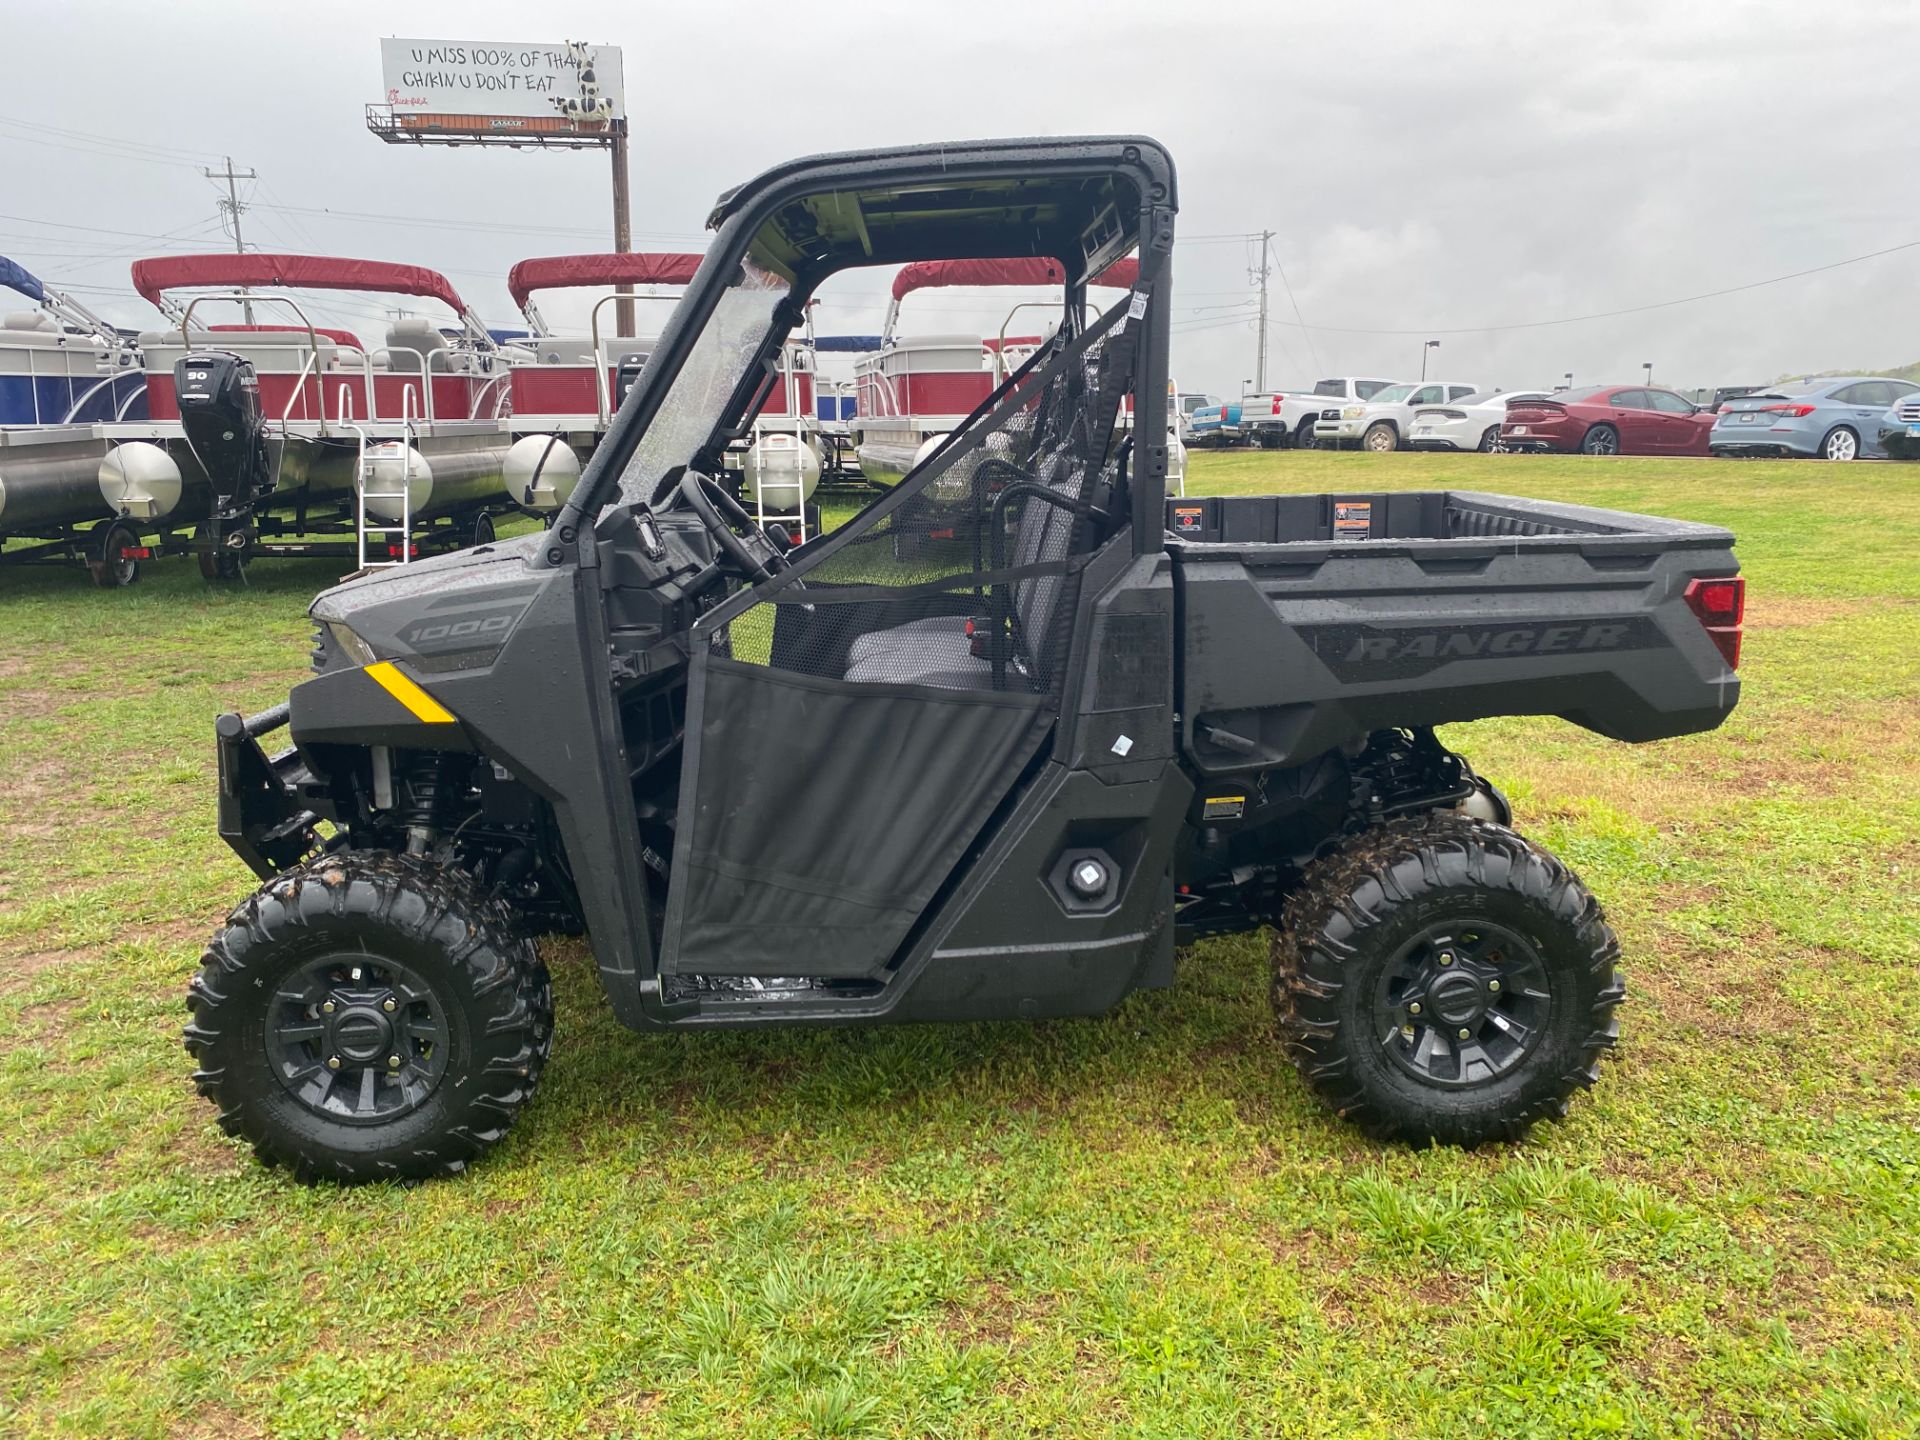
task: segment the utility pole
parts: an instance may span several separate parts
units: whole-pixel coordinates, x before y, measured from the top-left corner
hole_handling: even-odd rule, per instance
[[[612,173],[612,192],[614,215],[614,248],[617,253],[628,253],[631,247],[628,148],[628,123],[625,117],[610,120]],[[632,336],[635,332],[635,313],[631,286],[624,284],[616,287],[616,330],[620,336]]]
[[[231,217],[235,253],[244,253],[241,216],[246,207],[237,199],[237,179],[258,180],[257,172],[252,169],[238,173],[234,170],[232,158],[228,155],[225,159],[225,172],[216,172],[203,167],[203,175],[211,181],[225,180],[228,194],[226,198],[218,201],[220,210]],[[255,321],[250,303],[243,303],[243,312],[246,323],[250,325]]]
[[[1271,273],[1269,246],[1275,232],[1263,230],[1260,235],[1261,247],[1257,277],[1259,288],[1258,329],[1255,393],[1266,393],[1266,373],[1268,332],[1268,280]]]

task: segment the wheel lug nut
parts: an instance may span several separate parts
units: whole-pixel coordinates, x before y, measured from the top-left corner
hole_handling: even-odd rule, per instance
[[[1501,986],[1499,979],[1491,979],[1488,983],[1488,988],[1490,992],[1499,993]]]
[[[390,1055],[388,1060],[389,1068],[394,1069],[399,1069],[401,1062],[401,1056],[397,1055]]]
[[[1417,1015],[1421,1013],[1422,1009],[1420,1002],[1414,1002],[1409,1004],[1408,1009],[1408,1013],[1412,1015]]]
[[[330,1056],[326,1062],[327,1066],[330,1070],[336,1070],[340,1069],[342,1063],[340,1057],[336,1056]]]
[[[1444,951],[1438,955],[1438,963],[1442,966],[1450,966],[1454,961],[1453,953]]]
[[[396,1003],[394,999],[390,997],[383,1002],[383,1010],[387,1012],[393,1012],[396,1008]],[[1497,990],[1497,982],[1495,987]]]
[[[1403,1025],[1401,1032],[1404,1037],[1409,1039],[1413,1038],[1416,1032],[1414,1026],[1410,1025]]]
[[[1458,1038],[1463,1041],[1470,1039],[1471,1033],[1469,1029],[1465,1028],[1461,1028],[1458,1032]]]
[[[321,1007],[323,1013],[330,1014],[334,1012],[336,1007],[334,1001],[328,1000],[323,1003]]]

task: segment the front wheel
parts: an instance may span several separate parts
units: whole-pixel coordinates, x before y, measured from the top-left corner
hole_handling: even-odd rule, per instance
[[[1389,422],[1380,421],[1367,428],[1361,443],[1366,450],[1377,453],[1392,452],[1398,448],[1398,433]]]
[[[1453,814],[1438,813],[1384,825],[1313,865],[1287,907],[1273,949],[1273,999],[1283,1036],[1308,1083],[1329,1107],[1377,1137],[1420,1145],[1437,1142],[1466,1146],[1521,1137],[1534,1122],[1564,1116],[1570,1096],[1595,1082],[1601,1057],[1617,1038],[1615,1011],[1625,992],[1614,971],[1619,947],[1593,896],[1559,860],[1507,828]]]
[[[465,875],[407,855],[351,851],[321,857],[275,878],[239,907],[212,939],[189,991],[185,1045],[199,1064],[194,1079],[227,1133],[246,1138],[263,1161],[287,1165],[301,1180],[372,1181],[454,1173],[501,1139],[534,1090],[552,1043],[552,998],[546,970],[502,901],[483,895]]]
[[[1613,426],[1601,424],[1591,427],[1583,436],[1580,447],[1581,452],[1589,455],[1612,456],[1620,453],[1620,439],[1617,431]]]
[[[1831,461],[1852,461],[1858,458],[1860,446],[1858,434],[1847,426],[1838,426],[1828,432],[1821,444],[1820,453],[1822,458]]]

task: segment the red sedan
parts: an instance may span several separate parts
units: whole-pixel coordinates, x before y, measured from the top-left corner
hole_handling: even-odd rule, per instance
[[[1714,410],[1696,406],[1674,391],[1646,387],[1612,386],[1588,390],[1561,392],[1548,399],[1511,404],[1501,427],[1502,448],[1609,455],[1708,455],[1708,440],[1716,417]]]

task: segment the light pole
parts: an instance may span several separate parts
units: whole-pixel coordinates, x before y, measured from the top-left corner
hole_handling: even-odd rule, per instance
[[[1574,372],[1566,372],[1564,376],[1564,383],[1562,388],[1566,390],[1571,390],[1573,384],[1574,376]]]
[[[1424,382],[1427,368],[1428,352],[1441,345],[1441,341],[1437,339],[1428,339],[1423,347],[1420,380]]]
[[[1254,383],[1252,379],[1244,378],[1241,382],[1241,391],[1240,398],[1243,404],[1249,392],[1249,387]]]
[[[1653,368],[1653,362],[1643,362],[1643,369],[1645,377],[1645,383],[1650,386]]]

